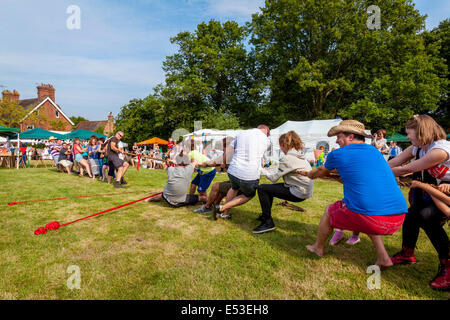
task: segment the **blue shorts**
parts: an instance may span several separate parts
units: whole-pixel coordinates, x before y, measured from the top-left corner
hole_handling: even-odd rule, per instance
[[[216,174],[216,169],[204,174],[200,171],[192,181],[191,184],[197,185],[198,187],[198,192],[206,192],[214,178]]]

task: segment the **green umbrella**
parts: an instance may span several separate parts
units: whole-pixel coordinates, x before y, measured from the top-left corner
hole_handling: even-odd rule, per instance
[[[399,133],[394,133],[394,134],[386,136],[386,139],[389,143],[390,141],[401,142],[410,142],[408,138],[407,140],[407,137]]]
[[[64,135],[63,136],[64,139],[70,139],[79,138],[83,140],[87,140],[88,139],[93,135],[97,136],[99,138],[107,138],[107,136],[103,134],[101,134],[83,129],[79,129]]]
[[[63,139],[64,135],[59,134],[40,128],[37,128],[26,131],[20,133],[20,139],[43,139],[45,140],[52,136],[58,139]],[[17,138],[17,134],[16,134],[11,138],[15,139]]]

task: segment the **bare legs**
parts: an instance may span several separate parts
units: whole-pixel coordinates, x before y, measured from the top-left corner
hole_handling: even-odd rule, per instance
[[[318,255],[320,257],[322,257],[324,253],[324,247],[326,243],[327,239],[332,233],[333,229],[330,224],[329,219],[329,214],[328,210],[329,206],[327,206],[320,222],[317,237],[315,243],[311,245],[306,246],[307,250]],[[377,259],[375,264],[382,268],[391,267],[393,264],[388,254],[385,249],[383,241],[381,235],[368,235],[372,242],[375,248],[376,252]]]
[[[121,180],[125,174],[129,166],[129,164],[128,162],[124,162],[122,167],[121,165],[121,167],[117,169],[116,180],[116,181],[120,183]]]
[[[332,232],[333,228],[331,226],[329,222],[329,214],[328,210],[329,206],[327,206],[320,222],[319,227],[318,234],[315,243],[311,245],[307,245],[306,247],[308,251],[315,253],[319,256],[322,257],[324,253],[324,247],[327,239]]]

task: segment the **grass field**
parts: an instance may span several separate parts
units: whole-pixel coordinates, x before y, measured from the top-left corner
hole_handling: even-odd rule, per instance
[[[0,251],[0,299],[448,299],[450,294],[432,291],[427,284],[437,271],[436,253],[426,235],[421,231],[416,255],[419,261],[416,265],[395,267],[382,272],[380,290],[367,289],[367,267],[375,262],[375,253],[368,236],[362,235],[362,242],[353,247],[343,243],[335,247],[327,247],[326,255],[319,259],[308,252],[304,247],[315,240],[319,220],[326,205],[342,198],[342,186],[335,182],[316,180],[313,198],[300,204],[307,212],[297,212],[274,205],[273,214],[277,230],[256,236],[250,232],[257,224],[255,219],[261,211],[257,197],[245,205],[233,210],[233,221],[213,221],[211,217],[193,213],[194,207],[172,209],[164,203],[151,203],[141,202],[37,236],[33,233],[36,228],[55,220],[63,223],[141,198],[149,194],[143,191],[161,192],[166,180],[166,172],[159,170],[142,170],[130,169],[126,176],[129,183],[125,189],[115,189],[110,185],[89,179],[57,173],[54,169],[0,169],[0,210],[1,214]],[[8,207],[9,202],[25,200],[110,193],[106,196],[29,203]],[[70,290],[66,284],[71,274],[66,271],[70,265],[79,266],[81,274],[81,288]],[[384,239],[389,254],[397,252],[401,245],[401,231]],[[227,175],[219,174],[214,181],[224,181]]]

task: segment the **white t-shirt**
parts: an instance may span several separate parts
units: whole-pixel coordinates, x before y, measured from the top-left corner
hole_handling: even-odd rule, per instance
[[[443,181],[450,182],[450,141],[444,140],[439,140],[431,143],[426,153],[421,148],[419,156],[421,158],[426,154],[434,149],[441,149],[445,151],[449,155],[449,159],[433,167],[428,169],[429,174],[438,180]],[[417,151],[417,147],[413,147],[412,154],[415,158]]]
[[[259,129],[252,129],[241,132],[229,145],[234,148],[234,154],[232,160],[228,169],[228,173],[242,180],[248,181],[259,179],[262,167],[261,159],[266,151],[270,146],[270,141],[266,135]]]
[[[118,157],[122,160],[126,159],[125,158],[125,155],[123,153],[119,153]],[[122,142],[123,141],[119,141],[117,148],[121,149],[120,148],[124,149],[123,148],[123,146],[124,146]]]

